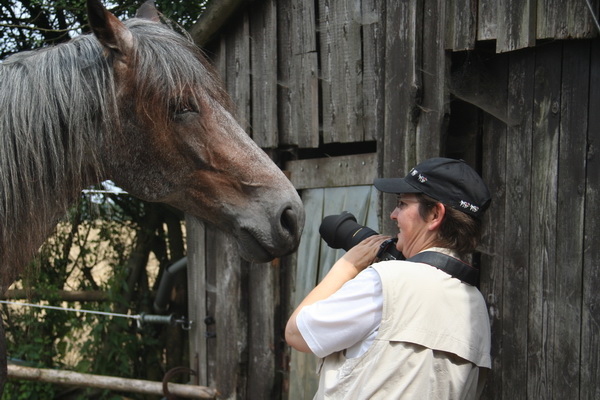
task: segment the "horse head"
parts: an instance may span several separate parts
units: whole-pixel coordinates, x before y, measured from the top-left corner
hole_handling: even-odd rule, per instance
[[[188,38],[174,31],[161,22],[152,2],[145,3],[134,18],[123,23],[103,7],[99,0],[88,0],[89,21],[94,35],[102,46],[104,56],[113,70],[115,104],[114,114],[99,117],[108,130],[103,145],[103,173],[133,195],[147,201],[164,202],[233,234],[239,246],[241,255],[249,261],[265,262],[296,250],[304,223],[304,213],[301,201],[294,187],[272,160],[253,141],[234,119],[226,95],[199,48]]]

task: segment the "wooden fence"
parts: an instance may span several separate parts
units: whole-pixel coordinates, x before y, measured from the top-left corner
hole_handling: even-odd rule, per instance
[[[375,203],[377,230],[394,233],[387,217],[395,199],[360,192],[377,176],[403,176],[417,161],[440,154],[463,159],[480,171],[494,195],[485,223],[485,234],[477,259],[482,269],[481,290],[487,301],[493,333],[493,368],[483,397],[487,399],[600,399],[600,293],[600,204],[600,42],[592,14],[598,15],[598,0],[371,0],[349,1],[254,0],[213,0],[212,6],[191,32],[212,58],[238,108],[238,116],[255,141],[285,169],[311,209],[299,253],[263,266],[242,263],[226,237],[194,220],[188,220],[189,279],[191,318],[196,321],[191,332],[190,363],[200,374],[199,384],[216,388],[224,399],[312,398],[314,373],[283,342],[283,327],[296,302],[331,260],[315,230],[325,212],[337,213],[346,203],[319,211],[314,193],[353,193],[354,201]]]

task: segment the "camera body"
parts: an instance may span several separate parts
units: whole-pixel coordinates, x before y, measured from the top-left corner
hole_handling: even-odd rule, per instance
[[[349,212],[343,211],[341,214],[328,216],[323,219],[319,229],[319,233],[328,246],[335,249],[343,249],[347,251],[368,237],[379,234],[377,232],[367,227],[358,224],[355,216]],[[381,247],[376,257],[381,261],[388,260],[403,260],[406,258],[395,247],[397,239],[388,239],[382,243]]]

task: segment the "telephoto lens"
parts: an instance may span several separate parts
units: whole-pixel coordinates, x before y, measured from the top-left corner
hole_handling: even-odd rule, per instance
[[[358,224],[354,215],[344,210],[341,214],[328,216],[323,219],[319,229],[319,233],[328,246],[335,249],[343,249],[347,251],[368,237],[379,234],[371,228]],[[403,255],[395,248],[395,239],[389,239],[383,243],[380,251],[377,256],[380,260],[385,260],[404,259]]]
[[[354,215],[344,210],[340,215],[331,215],[324,218],[319,229],[319,233],[325,241],[331,248],[348,250],[366,238],[378,234],[373,229],[358,224]]]

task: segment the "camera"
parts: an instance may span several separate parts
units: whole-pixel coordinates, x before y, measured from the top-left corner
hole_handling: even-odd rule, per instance
[[[319,233],[328,246],[335,249],[343,249],[347,251],[368,237],[379,234],[377,232],[367,227],[358,224],[354,215],[344,210],[341,214],[328,216],[323,219],[319,229]],[[406,258],[395,247],[397,239],[389,239],[383,242],[377,255],[377,258],[382,261],[387,260],[403,260]]]

